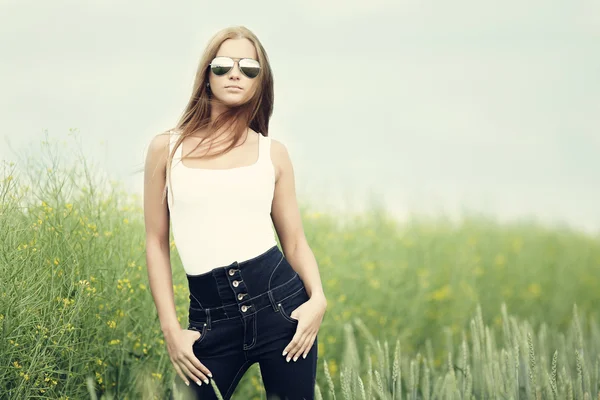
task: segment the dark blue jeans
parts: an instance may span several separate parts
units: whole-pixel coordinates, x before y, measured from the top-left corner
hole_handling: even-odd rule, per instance
[[[290,316],[291,312],[310,298],[300,277],[291,266],[276,244],[263,253],[251,259],[230,264],[199,275],[187,275],[190,293],[189,322],[188,329],[199,331],[202,335],[193,345],[194,354],[213,374],[213,379],[224,399],[229,399],[243,375],[252,364],[258,363],[268,399],[314,399],[314,392],[317,363],[317,338],[305,359],[300,356],[296,361],[287,361],[282,352],[295,334],[298,322]],[[198,386],[191,380],[189,387],[197,399],[217,399],[211,384]],[[178,377],[178,385],[184,385],[182,379]]]

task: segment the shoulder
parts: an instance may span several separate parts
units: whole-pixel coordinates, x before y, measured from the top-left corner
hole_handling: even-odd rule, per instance
[[[164,150],[169,148],[170,140],[172,136],[172,131],[167,131],[157,134],[151,138],[149,145],[149,152],[155,153],[164,151]]]
[[[156,166],[166,166],[166,160],[168,156],[170,140],[172,134],[170,130],[165,132],[159,133],[151,138],[148,146],[147,157],[147,162]]]
[[[271,145],[271,152],[273,156],[282,157],[288,156],[288,151],[286,145],[282,142],[278,140],[271,138],[270,137]]]
[[[291,158],[287,146],[282,142],[276,139],[270,138],[271,142],[271,146],[270,151],[272,161],[275,168],[276,182],[282,174],[293,173],[293,168]]]

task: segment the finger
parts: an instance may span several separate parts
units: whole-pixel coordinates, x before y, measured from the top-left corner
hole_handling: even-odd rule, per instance
[[[189,381],[187,377],[185,375],[182,370],[176,362],[174,362],[173,365],[176,371],[179,376],[184,382],[185,384],[189,386]]]
[[[306,358],[306,356],[310,350],[312,346],[314,334],[310,333],[306,334],[306,339],[301,350],[298,355],[299,357]]]
[[[188,359],[191,363],[198,371],[203,373],[207,376],[211,378],[212,378],[212,373],[193,353],[188,357]]]
[[[284,349],[283,355],[286,356],[287,354],[288,358],[290,358],[290,354],[297,346],[297,344],[302,334],[302,331],[298,330],[298,328],[291,340]]]
[[[200,370],[196,368],[188,358],[185,358],[185,359],[181,361],[183,362],[192,375],[191,376],[194,381],[196,381],[200,380],[205,383],[208,384],[209,382],[207,377]]]
[[[301,356],[305,350],[307,345],[310,338],[310,334],[306,333],[305,333],[301,339],[299,343],[298,348],[295,353],[293,357],[293,361],[297,361],[297,359],[301,357]]]
[[[194,338],[194,342],[198,340],[199,340],[202,335],[202,333],[196,330],[192,329],[186,329],[186,331],[191,332],[197,333],[199,335],[195,340]]]
[[[186,380],[186,383],[189,387],[189,384],[188,379],[190,379],[194,382],[199,386],[201,386],[202,382],[190,372],[190,370],[185,364],[182,359],[181,361],[180,359],[179,364],[179,365],[181,369],[185,374],[189,378],[184,379]]]
[[[286,356],[288,363],[291,357],[290,352],[291,352],[294,347],[295,349],[297,338],[296,340],[296,336],[294,336],[288,344],[287,344],[282,353],[282,354],[285,358]]]
[[[313,335],[311,335],[307,348],[304,352],[302,357],[305,359],[310,351],[314,345],[315,340],[316,336],[314,333]]]
[[[303,333],[297,331],[291,341],[288,345],[289,350],[288,353],[289,353],[286,359],[289,362],[296,354],[303,340]]]
[[[299,337],[295,347],[290,351],[290,358],[296,361],[299,353],[302,348],[304,340],[304,334]]]

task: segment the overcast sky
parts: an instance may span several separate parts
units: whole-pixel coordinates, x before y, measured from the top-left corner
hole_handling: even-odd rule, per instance
[[[530,215],[549,222],[562,221],[585,230],[600,230],[600,4],[597,0],[453,1],[412,0],[207,2],[189,1],[46,1],[0,0],[0,118],[3,127],[0,149],[1,159],[16,160],[15,151],[33,153],[46,132],[53,138],[67,138],[69,128],[76,128],[83,138],[86,154],[134,191],[142,192],[143,175],[135,171],[142,168],[148,143],[154,135],[175,125],[189,98],[199,58],[211,35],[229,25],[244,25],[257,35],[266,49],[274,72],[275,104],[269,135],[287,145],[295,167],[298,198],[326,208],[360,207],[369,190],[377,194],[392,212],[400,216],[412,211],[458,213],[463,207],[485,211],[506,220]]]

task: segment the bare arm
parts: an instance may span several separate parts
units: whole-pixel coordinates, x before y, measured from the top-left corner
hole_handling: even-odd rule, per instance
[[[144,178],[144,212],[146,236],[146,259],[150,286],[170,358],[177,373],[188,386],[188,378],[200,386],[202,381],[209,383],[208,376],[212,377],[210,370],[194,355],[192,348],[193,342],[199,339],[199,332],[181,328],[176,313],[172,279],[172,270],[170,261],[169,228],[170,219],[167,198],[163,201],[162,197],[166,176],[166,162],[169,151],[169,134],[159,134],[152,139],[146,158]]]
[[[327,304],[316,259],[307,241],[304,231],[296,196],[294,170],[290,156],[285,145],[273,138],[272,143],[272,157],[276,166],[276,180],[274,196],[271,211],[271,217],[278,236],[280,240],[284,254],[294,269],[300,276],[311,299],[322,303],[325,308]]]
[[[166,337],[176,330],[181,328],[176,315],[172,279],[172,271],[170,261],[169,232],[169,213],[166,200],[162,202],[162,192],[166,178],[166,161],[169,149],[169,136],[164,134],[158,134],[151,140],[146,158],[144,177],[144,212],[146,239],[146,260],[150,286],[163,333]]]
[[[286,258],[302,280],[310,299],[291,312],[290,317],[298,320],[296,332],[290,343],[286,346],[282,355],[287,357],[288,362],[293,358],[295,362],[300,355],[305,358],[314,344],[326,310],[327,304],[316,259],[306,239],[296,197],[294,171],[290,156],[285,145],[278,141],[272,139],[272,158],[276,167],[276,178],[274,198],[272,203],[271,216]]]

